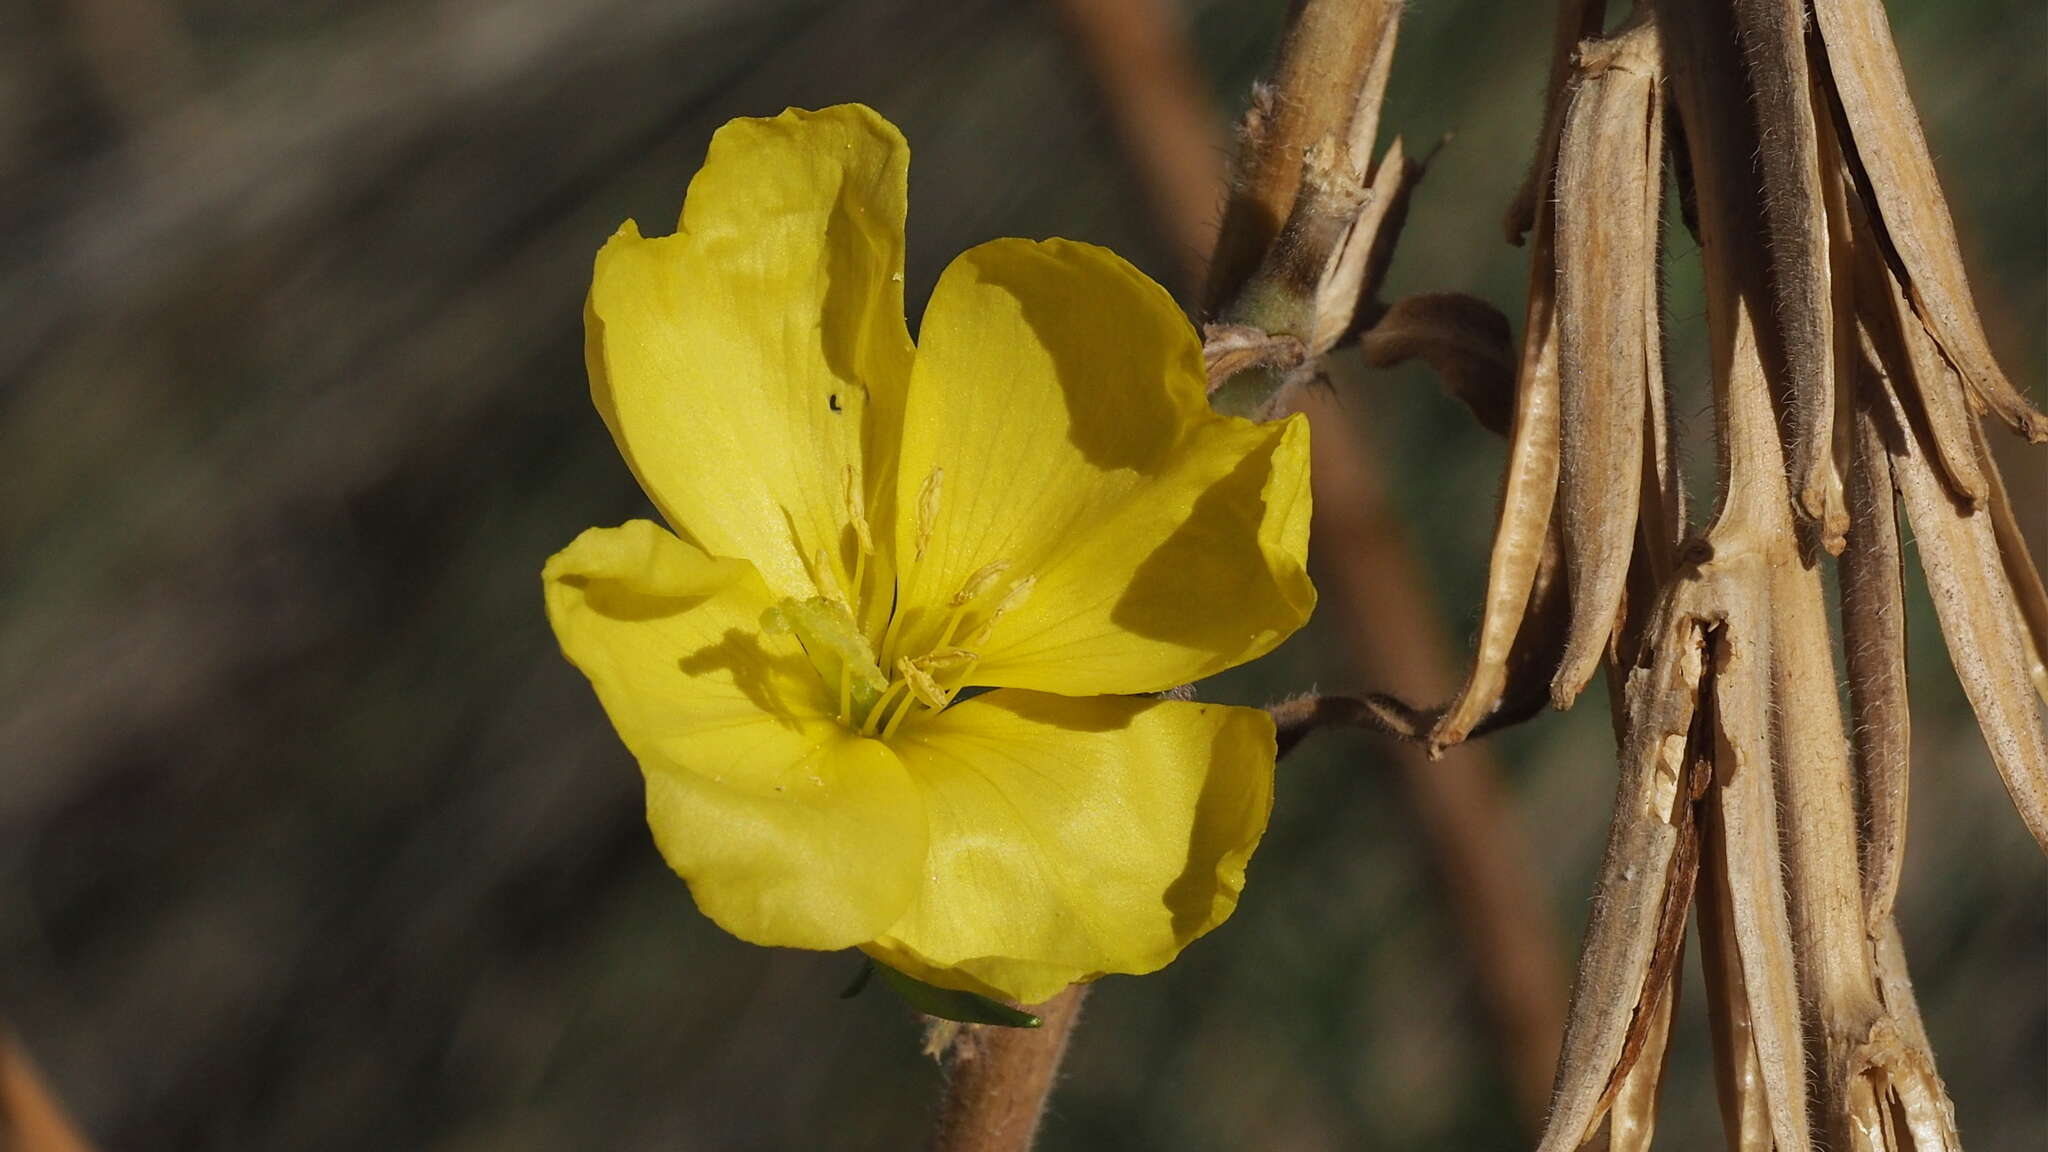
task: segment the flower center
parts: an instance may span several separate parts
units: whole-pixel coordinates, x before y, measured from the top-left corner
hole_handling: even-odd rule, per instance
[[[942,494],[942,471],[935,468],[920,489],[914,553],[891,593],[891,602],[877,642],[862,628],[874,538],[864,513],[859,481],[850,466],[845,473],[846,512],[855,548],[850,597],[839,588],[835,572],[821,551],[814,559],[813,576],[822,594],[805,599],[785,598],[762,615],[763,629],[774,634],[794,634],[820,678],[837,693],[839,722],[862,735],[889,740],[913,712],[940,712],[965,688],[980,659],[980,651],[997,621],[1029,597],[1036,577],[1004,581],[1010,566],[1005,561],[990,562],[969,575],[947,602],[936,633],[917,643],[921,654],[906,654],[903,621],[908,614],[898,593],[906,575],[921,561],[936,525]]]

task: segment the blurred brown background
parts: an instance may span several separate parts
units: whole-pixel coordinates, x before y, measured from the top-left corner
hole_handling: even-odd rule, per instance
[[[665,232],[713,128],[730,117],[860,99],[899,123],[914,147],[909,276],[913,313],[950,255],[989,236],[1058,234],[1108,244],[1170,283],[1188,255],[1162,236],[1096,87],[1051,5],[1020,0],[369,0],[29,0],[0,17],[0,1014],[106,1149],[899,1149],[920,1141],[936,1076],[904,1011],[878,990],[840,1002],[854,958],[750,949],[702,920],[645,835],[636,773],[579,677],[557,656],[539,605],[539,564],[580,529],[647,511],[584,393],[579,309],[593,251],[625,216]],[[1277,813],[1237,917],[1159,977],[1105,980],[1090,1002],[1044,1147],[1142,1149],[1511,1148],[1520,1141],[1460,940],[1375,738],[1323,735],[1283,766]],[[1913,634],[1918,782],[1901,915],[1931,1033],[1972,1148],[2048,1147],[2048,871],[2001,793],[1921,596]],[[1893,0],[1894,21],[2002,360],[2038,396],[2048,358],[2048,9],[2036,0]],[[1468,290],[1517,313],[1523,259],[1496,226],[1531,149],[1549,6],[1422,0],[1408,13],[1385,124],[1418,147],[1451,132],[1418,196],[1390,290]],[[1459,655],[1472,630],[1502,451],[1423,372],[1350,369],[1338,389],[1443,609],[1441,633]],[[1597,690],[1583,708],[1493,740],[1563,966],[1576,944],[1612,793],[1612,746]],[[1182,0],[1177,6],[1217,112],[1216,147],[1278,32],[1280,0]],[[1241,703],[1353,683],[1327,614],[1272,658],[1204,690]],[[1696,986],[1681,1007],[1660,1147],[1719,1148]],[[1672,255],[1673,374],[1694,431],[1705,422],[1696,261],[1682,238]],[[2011,453],[2007,474],[2041,528],[2043,457]]]

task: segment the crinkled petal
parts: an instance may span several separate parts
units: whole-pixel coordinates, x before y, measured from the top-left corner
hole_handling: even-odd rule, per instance
[[[1309,514],[1307,425],[1301,416],[1263,425],[1216,415],[1207,406],[1199,339],[1164,290],[1108,250],[1073,242],[1001,240],[969,250],[944,273],[925,313],[907,401],[897,525],[907,652],[932,644],[957,592],[989,564],[1008,565],[973,610],[984,614],[1022,579],[1035,582],[974,649],[983,655],[974,682],[1074,694],[1157,692],[1265,654],[1306,620],[1315,600],[1305,565]],[[955,632],[971,636],[980,615],[970,613]]]
[[[749,558],[778,597],[816,595],[810,565],[823,551],[837,587],[816,590],[848,599],[855,542],[847,511],[845,469],[853,467],[880,534],[893,502],[886,489],[911,354],[901,300],[907,149],[897,130],[866,107],[849,105],[764,119],[733,120],[714,135],[704,167],[692,182],[676,235],[644,240],[630,220],[598,255],[586,315],[586,354],[594,399],[634,473],[671,526],[712,554]]]
[[[905,915],[865,949],[880,960],[930,983],[1036,1004],[1068,984],[1105,974],[1153,972],[1231,914],[1270,811],[1275,757],[1274,727],[1264,711],[1218,705],[1120,697],[1072,698],[1003,688],[908,724],[894,744],[925,794],[932,835],[923,888]]]
[[[744,561],[714,558],[646,520],[587,532],[547,563],[543,578],[549,617],[566,656],[585,674],[646,779],[649,824],[664,858],[688,882],[700,909],[733,935],[760,944],[833,950],[867,941],[899,918],[917,891],[927,838],[923,796],[894,753],[882,744],[850,734],[828,714],[836,707],[792,635],[763,634],[759,619],[774,600],[753,567]]]

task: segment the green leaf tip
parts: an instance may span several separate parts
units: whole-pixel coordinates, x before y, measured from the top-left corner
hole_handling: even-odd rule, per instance
[[[912,978],[884,964],[876,963],[873,970],[903,1001],[915,1010],[926,1015],[963,1023],[992,1025],[1019,1028],[1038,1028],[1043,1021],[1037,1016],[980,994],[940,988]]]

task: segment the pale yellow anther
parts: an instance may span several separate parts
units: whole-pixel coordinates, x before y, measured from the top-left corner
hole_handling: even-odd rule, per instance
[[[979,598],[1009,567],[1008,562],[996,561],[982,567],[968,577],[961,588],[950,600],[951,607],[960,607],[968,604]]]
[[[1014,584],[998,603],[990,615],[966,640],[966,644],[978,646],[987,638],[998,621],[1007,613],[1024,603],[1029,597],[1036,582],[1036,576],[1028,576]]]
[[[895,668],[914,697],[934,710],[944,709],[948,700],[946,692],[933,677],[909,658],[900,658]]]
[[[864,513],[864,501],[859,478],[853,466],[849,464],[844,467],[844,499],[847,515],[856,537],[861,555],[871,555],[874,551],[871,529]]]
[[[821,595],[825,598],[841,604],[849,604],[848,600],[838,583],[837,576],[824,550],[820,549],[814,552],[812,563],[812,572],[815,583]]]
[[[928,673],[939,674],[971,663],[979,658],[979,653],[961,647],[946,647],[937,649],[913,660],[912,664]]]
[[[995,620],[1013,609],[1022,605],[1029,597],[1036,583],[1036,576],[1028,576],[1014,584],[998,603],[991,616],[989,623],[993,624]]]
[[[922,484],[918,499],[915,558],[922,559],[936,526],[943,484],[943,468],[935,466]]]

